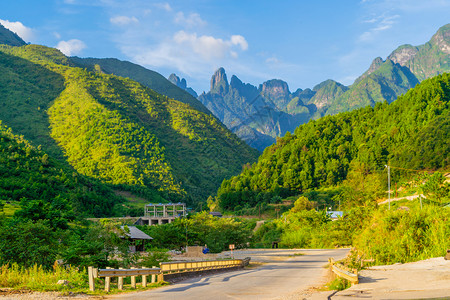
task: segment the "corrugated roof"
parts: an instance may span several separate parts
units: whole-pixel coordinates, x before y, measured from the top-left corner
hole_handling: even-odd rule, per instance
[[[153,238],[148,235],[134,226],[128,226],[129,232],[130,233],[126,232],[125,233],[129,238],[133,239],[148,240],[152,240]],[[121,229],[124,229],[124,226],[121,226]]]

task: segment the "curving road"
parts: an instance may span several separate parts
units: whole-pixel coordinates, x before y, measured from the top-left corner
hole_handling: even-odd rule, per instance
[[[171,285],[148,291],[129,294],[118,295],[109,297],[116,299],[198,299],[212,299],[216,300],[229,299],[298,299],[309,287],[320,284],[325,271],[323,267],[328,261],[329,256],[339,260],[348,253],[349,249],[341,249],[319,250],[312,249],[282,250],[276,249],[272,250],[257,250],[235,251],[234,258],[241,258],[250,256],[253,262],[265,262],[260,267],[252,269],[245,269],[193,278]],[[298,255],[300,253],[305,255]]]

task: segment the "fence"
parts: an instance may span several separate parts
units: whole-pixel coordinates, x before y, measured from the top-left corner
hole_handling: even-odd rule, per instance
[[[341,265],[336,263],[333,258],[329,258],[330,267],[333,272],[338,276],[346,279],[350,281],[352,285],[357,284],[359,283],[358,274],[356,269],[353,270],[353,273],[343,269],[345,268]]]
[[[132,288],[136,288],[136,276],[142,276],[142,286],[146,288],[147,282],[147,276],[152,275],[151,283],[164,281],[164,274],[173,274],[185,272],[194,272],[217,269],[221,269],[237,267],[243,267],[249,264],[250,258],[246,258],[243,260],[239,259],[227,260],[206,261],[192,262],[172,262],[160,263],[160,268],[122,269],[113,269],[109,268],[105,269],[97,269],[92,267],[88,267],[89,286],[91,291],[95,290],[94,278],[105,277],[105,291],[110,292],[110,277],[118,277],[118,289],[123,290],[123,277],[131,277],[131,284]]]

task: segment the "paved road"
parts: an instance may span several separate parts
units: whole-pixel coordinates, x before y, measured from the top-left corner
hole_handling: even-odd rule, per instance
[[[144,292],[112,296],[115,299],[151,299],[212,299],[216,300],[229,299],[295,299],[310,286],[319,284],[324,272],[323,266],[327,263],[330,256],[340,260],[348,253],[348,249],[318,250],[260,250],[240,251],[235,253],[235,257],[250,256],[253,261],[266,262],[262,266],[252,269],[247,269],[193,278],[171,285]],[[301,256],[297,255],[299,253],[306,254]]]

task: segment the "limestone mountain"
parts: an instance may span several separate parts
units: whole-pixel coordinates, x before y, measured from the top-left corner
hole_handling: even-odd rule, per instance
[[[198,96],[198,95],[192,88],[188,87],[187,88],[187,83],[185,79],[183,77],[180,81],[180,79],[176,74],[172,73],[168,78],[169,81],[173,83],[173,84],[186,91],[194,97],[197,98]]]
[[[369,105],[373,106],[378,102],[382,102],[386,101],[390,103],[396,99],[400,95],[405,93],[419,83],[417,79],[408,68],[395,63],[388,59],[372,71],[368,71],[355,81],[355,82],[347,91],[336,98],[326,111],[326,114],[334,114],[359,108]],[[376,59],[372,65],[379,64],[379,59]]]
[[[6,28],[1,24],[0,25],[0,44],[4,44],[12,46],[21,46],[26,45],[26,42],[15,33],[11,31]]]
[[[404,45],[401,46],[392,52],[387,58],[393,61],[393,62],[409,68],[413,74],[417,77],[419,81],[450,71],[450,24],[447,24],[439,29],[428,42],[423,45],[418,46]]]
[[[70,60],[76,65],[87,69],[94,72],[117,75],[123,77],[127,77],[140,83],[163,95],[164,95],[182,102],[188,104],[199,111],[204,113],[211,114],[197,98],[195,91],[193,96],[189,90],[172,85],[173,83],[157,72],[147,69],[141,66],[127,61],[123,61],[113,58],[106,58],[102,59],[96,58],[87,58],[71,57]]]
[[[207,93],[202,93],[198,99],[217,117],[231,130],[244,140],[250,145],[261,151],[266,147],[274,142],[277,136],[284,135],[287,131],[292,130],[301,122],[305,122],[310,117],[310,113],[307,107],[300,101],[290,93],[289,88],[286,82],[279,80],[272,80],[265,82],[258,87],[248,84],[243,83],[237,76],[233,75],[229,83],[224,68],[219,68],[213,75],[211,79],[210,91]],[[290,103],[289,109],[287,108]]]
[[[367,71],[357,78],[352,85],[348,87],[332,80],[327,80],[317,85],[312,89],[299,89],[291,93],[286,82],[278,79],[273,79],[260,84],[258,88],[249,84],[243,84],[234,74],[229,85],[223,67],[216,71],[211,80],[211,91],[200,95],[198,99],[214,113],[225,125],[251,145],[262,151],[263,147],[274,142],[275,138],[284,134],[312,118],[317,119],[323,116],[351,110],[386,101],[390,103],[423,80],[450,71],[450,23],[439,29],[426,44],[418,46],[405,45],[401,46],[394,51],[384,60],[380,57],[375,58]]]
[[[244,164],[255,162],[258,152],[248,146],[210,114],[204,113],[187,104],[157,93],[151,89],[131,79],[108,74],[99,70],[92,72],[85,68],[76,67],[78,60],[69,59],[56,49],[35,45],[16,47],[0,45],[0,106],[0,120],[17,134],[22,135],[35,146],[41,145],[42,149],[50,156],[73,168],[73,172],[96,179],[117,189],[145,195],[157,202],[161,199],[196,202],[203,200],[216,191],[223,179],[241,171]],[[171,87],[182,90],[163,78]]]
[[[358,78],[355,81],[347,92],[334,100],[334,104],[326,111],[326,114],[332,114],[374,104],[383,101],[392,102],[399,96],[420,82],[428,78],[450,71],[450,23],[439,29],[432,37],[429,42],[419,46],[405,45],[400,46],[389,55],[385,62],[379,57],[374,60],[368,70]]]
[[[335,99],[346,92],[349,88],[333,80],[329,79],[317,85],[313,89],[314,94],[307,103],[315,106],[318,111],[317,115],[319,116],[329,108],[333,103]]]

